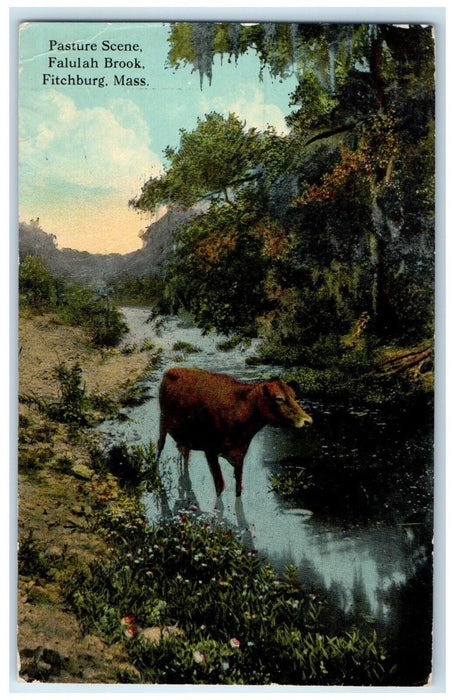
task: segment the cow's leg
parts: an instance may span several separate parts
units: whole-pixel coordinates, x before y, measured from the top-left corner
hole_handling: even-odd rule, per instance
[[[236,485],[236,497],[240,497],[242,492],[243,465],[244,463],[244,453],[239,450],[234,450],[228,455],[228,460],[234,468],[234,473]]]
[[[178,445],[178,449],[182,458],[182,463],[183,469],[185,473],[188,473],[189,459],[190,452],[190,448],[187,447],[182,445]]]
[[[234,473],[236,485],[236,497],[240,497],[242,493],[242,489],[243,467],[243,458],[236,460],[234,467]]]
[[[188,447],[181,445],[177,445],[179,453],[179,465],[180,479],[188,480],[189,476],[189,469],[188,471],[189,464],[189,460],[190,450]]]
[[[205,454],[214,482],[217,497],[220,496],[223,491],[225,486],[217,454],[211,453],[206,451]]]

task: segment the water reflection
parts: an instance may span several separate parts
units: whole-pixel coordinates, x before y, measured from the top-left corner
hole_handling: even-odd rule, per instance
[[[299,576],[306,586],[323,596],[335,607],[347,614],[366,618],[386,619],[390,608],[384,595],[391,585],[404,582],[406,578],[406,537],[405,532],[391,528],[356,528],[351,530],[318,522],[307,510],[287,508],[267,487],[267,471],[257,459],[261,443],[260,437],[253,446],[253,454],[249,456],[245,471],[245,491],[242,497],[235,498],[235,483],[230,465],[222,462],[227,490],[219,497],[215,497],[211,476],[202,454],[192,453],[190,469],[177,458],[171,459],[167,477],[169,485],[158,506],[152,497],[147,502],[148,517],[153,521],[175,515],[182,510],[188,510],[197,514],[204,513],[238,529],[240,538],[248,549],[257,550],[271,560],[281,575],[290,563],[297,567]],[[165,448],[171,453],[175,447],[171,444]]]
[[[353,411],[341,406],[330,406],[314,403],[305,407],[315,420],[310,432],[266,428],[255,437],[247,454],[244,471],[244,491],[241,499],[236,499],[232,467],[220,459],[227,490],[216,500],[211,474],[202,453],[192,452],[189,466],[180,460],[174,442],[169,438],[162,456],[166,474],[166,491],[158,497],[146,497],[147,512],[151,521],[175,516],[180,509],[190,509],[197,513],[206,513],[237,528],[245,545],[267,556],[281,574],[289,564],[296,564],[301,579],[315,594],[327,598],[333,621],[338,614],[385,621],[403,614],[400,592],[405,582],[409,583],[428,552],[431,535],[431,436],[425,431],[410,438],[398,420],[385,419],[379,412]],[[163,364],[151,379],[150,394],[155,398],[128,411],[130,421],[103,426],[113,442],[147,442],[157,437],[159,412],[157,389],[163,370],[175,362],[172,351],[174,344],[181,340],[199,348],[198,356],[189,356],[183,364],[200,366],[213,371],[226,371],[241,378],[252,379],[280,373],[280,368],[245,367],[246,351],[234,349],[224,353],[215,351],[217,338],[202,336],[198,329],[181,327],[176,319],[168,319],[159,339],[163,352]],[[300,473],[302,488],[299,502],[291,505],[271,492],[270,476],[283,474],[293,481]],[[145,311],[129,309],[127,320],[136,333],[127,342],[158,341]],[[425,523],[421,515],[430,514]]]

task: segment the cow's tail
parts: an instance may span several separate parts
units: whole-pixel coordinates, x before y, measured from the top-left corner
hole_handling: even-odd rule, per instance
[[[162,413],[160,417],[159,430],[159,436],[157,446],[157,460],[159,460],[164,447],[167,433],[167,429],[165,423]]]

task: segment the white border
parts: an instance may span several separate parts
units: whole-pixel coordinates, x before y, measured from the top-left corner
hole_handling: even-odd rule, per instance
[[[17,289],[17,115],[16,110],[17,88],[17,25],[25,20],[99,21],[155,21],[226,20],[257,21],[431,23],[436,29],[437,69],[437,255],[436,263],[437,311],[436,356],[436,466],[435,577],[434,595],[435,615],[435,654],[432,686],[428,688],[360,688],[264,687],[243,689],[239,687],[173,686],[140,686],[73,684],[23,684],[16,680],[16,539],[17,517],[16,484],[16,468],[0,470],[6,481],[1,493],[9,495],[10,512],[2,508],[2,531],[11,533],[2,561],[10,561],[9,593],[10,629],[2,635],[6,648],[0,656],[6,666],[0,676],[0,687],[4,692],[20,697],[36,691],[43,697],[57,693],[84,693],[98,698],[102,694],[126,697],[132,693],[150,692],[159,697],[173,695],[201,693],[205,696],[229,692],[241,696],[259,693],[279,697],[299,692],[319,698],[333,694],[345,696],[374,693],[382,697],[397,692],[401,696],[419,693],[445,693],[445,650],[446,616],[454,611],[449,599],[445,605],[445,567],[446,487],[454,481],[445,470],[446,437],[450,443],[450,430],[445,431],[446,392],[452,373],[446,365],[446,342],[450,340],[449,327],[445,323],[447,298],[451,291],[446,285],[445,268],[448,272],[447,278],[454,275],[447,258],[452,252],[451,240],[446,239],[446,208],[445,149],[451,139],[446,130],[445,113],[452,105],[446,90],[445,6],[429,7],[424,4],[411,6],[403,2],[399,8],[377,2],[375,8],[353,3],[347,8],[338,3],[318,3],[318,7],[305,7],[302,2],[289,2],[282,8],[251,2],[248,7],[232,4],[228,7],[203,4],[198,7],[185,4],[178,7],[168,7],[165,2],[127,8],[114,5],[66,7],[51,4],[47,6],[9,7],[9,19],[1,25],[4,32],[9,25],[10,36],[9,55],[7,37],[1,37],[2,65],[10,65],[10,129],[8,138],[4,128],[5,147],[2,152],[10,152],[9,232],[9,255],[0,256],[6,271],[0,275],[1,299],[10,298],[10,362],[5,386],[9,386],[9,404],[5,407],[10,416],[10,423],[5,416],[3,430],[7,425],[3,447],[10,441],[10,464],[15,465],[17,441],[16,419],[17,415],[17,317],[16,313]],[[1,366],[8,369],[8,357]],[[9,600],[7,591],[2,600]]]

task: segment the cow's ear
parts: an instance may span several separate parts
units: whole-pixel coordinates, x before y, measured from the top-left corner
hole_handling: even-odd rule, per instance
[[[293,380],[290,381],[286,384],[292,389],[293,389],[297,397],[301,396],[301,390],[300,386],[297,381]]]

